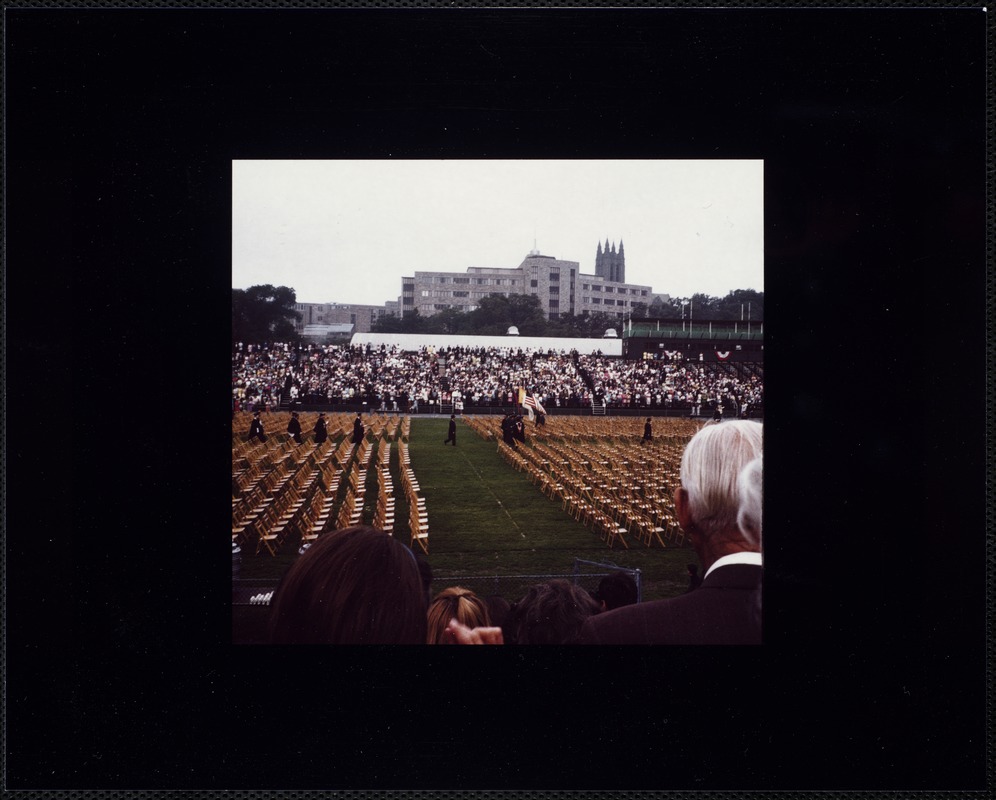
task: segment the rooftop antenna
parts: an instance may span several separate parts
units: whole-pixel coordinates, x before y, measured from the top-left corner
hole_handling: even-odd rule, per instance
[[[536,238],[534,234],[534,247],[532,251],[530,251],[529,255],[532,256],[536,256],[540,254],[537,247],[536,242]],[[534,233],[535,235],[535,230]]]

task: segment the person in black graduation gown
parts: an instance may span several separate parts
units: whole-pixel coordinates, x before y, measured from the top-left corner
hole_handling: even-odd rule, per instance
[[[514,433],[514,421],[512,413],[508,413],[501,421],[501,426],[503,441],[512,448],[516,448]]]
[[[354,421],[353,428],[352,444],[357,445],[363,441],[365,435],[365,431],[360,414],[358,413]]]
[[[451,415],[449,422],[448,437],[443,443],[444,445],[452,441],[453,445],[456,446],[456,428],[455,415]]]
[[[316,444],[322,444],[328,437],[325,416],[324,412],[321,412],[315,424],[314,431],[314,439]]]
[[[525,428],[522,416],[518,414],[514,415],[513,432],[513,437],[524,443],[525,443]]]
[[[644,429],[643,437],[640,444],[645,444],[648,442],[652,441],[652,429],[651,418],[648,417],[645,422]]]
[[[301,444],[303,440],[301,436],[301,426],[299,421],[297,412],[291,412],[291,418],[288,424],[287,431],[292,437],[296,443]]]
[[[256,410],[249,430],[248,437],[248,441],[251,441],[257,437],[261,442],[266,442],[266,436],[264,430],[262,421],[260,418],[260,412]]]

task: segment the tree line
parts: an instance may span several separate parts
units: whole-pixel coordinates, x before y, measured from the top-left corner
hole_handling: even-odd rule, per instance
[[[621,329],[626,319],[671,318],[689,317],[701,321],[745,319],[763,320],[763,293],[752,290],[735,290],[720,298],[698,293],[684,302],[673,298],[670,302],[657,298],[650,304],[634,303],[628,316],[623,318],[604,312],[585,312],[575,315],[563,314],[558,319],[547,320],[538,296],[530,295],[491,295],[482,299],[474,311],[446,309],[427,317],[421,316],[417,309],[400,318],[392,314],[381,317],[372,327],[372,332],[489,335],[504,335],[510,326],[516,326],[521,336],[540,336],[586,338],[600,338],[608,328]]]
[[[600,338],[608,328],[622,329],[625,319],[605,312],[566,314],[548,321],[537,295],[492,295],[483,298],[473,311],[447,309],[426,317],[415,310],[400,318],[393,314],[384,315],[372,325],[372,332],[485,335],[504,335],[510,326],[516,326],[520,335],[577,338]],[[233,342],[296,341],[300,338],[294,326],[302,317],[295,309],[296,293],[293,288],[266,284],[233,290],[232,319]],[[698,293],[683,302],[675,298],[668,302],[656,297],[651,304],[634,303],[627,318],[636,321],[647,318],[679,318],[683,316],[699,321],[746,319],[763,320],[763,293],[752,290],[735,290],[720,298]]]

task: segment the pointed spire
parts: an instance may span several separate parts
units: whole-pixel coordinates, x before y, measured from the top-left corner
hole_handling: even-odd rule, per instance
[[[597,248],[597,254],[600,255],[601,255],[602,251],[601,243],[599,240]]]
[[[619,248],[619,253],[622,254],[624,250],[623,245],[623,241],[624,240],[620,239]]]

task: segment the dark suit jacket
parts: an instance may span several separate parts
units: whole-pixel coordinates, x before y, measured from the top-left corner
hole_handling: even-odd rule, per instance
[[[590,617],[584,624],[579,637],[580,644],[630,644],[653,645],[718,644],[730,645],[761,644],[761,566],[734,564],[718,568],[709,575],[698,589],[674,598],[631,605]]]

